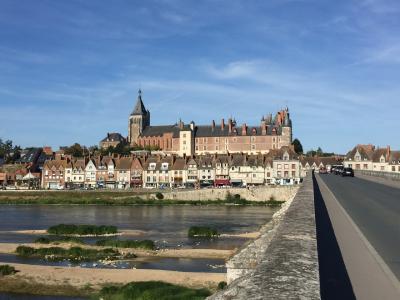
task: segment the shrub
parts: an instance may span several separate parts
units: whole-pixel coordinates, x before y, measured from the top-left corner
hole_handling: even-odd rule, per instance
[[[55,244],[60,243],[69,243],[84,244],[84,243],[80,238],[68,236],[58,236],[54,237],[50,237],[52,238],[44,237],[40,237],[35,240],[34,243],[46,244],[55,243]]]
[[[219,235],[217,230],[213,228],[204,226],[193,226],[189,228],[188,233],[188,237],[204,237],[209,238],[216,237]]]
[[[156,193],[156,197],[159,201],[160,200],[164,199],[164,195],[162,193],[158,192]]]
[[[227,282],[223,281],[221,281],[220,283],[219,281],[217,288],[218,290],[222,290],[227,286]]]
[[[13,267],[9,265],[0,265],[0,276],[12,275],[16,273],[17,272],[14,267]]]
[[[92,249],[87,249],[79,247],[73,247],[66,249],[59,247],[39,248],[35,248],[23,246],[19,246],[16,250],[16,254],[26,257],[35,257],[58,261],[59,260],[63,260],[65,259],[73,261],[93,261],[105,259],[112,260],[118,259],[121,256],[118,251],[110,248],[100,250]],[[129,258],[132,258],[132,255],[129,255]]]
[[[201,300],[211,295],[210,291],[206,289],[194,289],[168,283],[157,281],[150,281],[148,282],[135,282],[129,283],[123,286],[110,286],[102,288],[99,294],[99,298],[110,300],[138,299],[155,300],[172,300],[170,299],[179,300]]]
[[[274,195],[271,195],[269,199],[269,201],[276,201],[276,199]]]
[[[99,226],[93,225],[82,225],[64,224],[60,224],[58,225],[52,226],[46,231],[50,234],[63,235],[99,235],[112,234],[116,234],[118,231],[116,226],[107,226],[103,225]]]
[[[244,198],[241,198],[240,194],[236,194],[232,195],[229,191],[226,195],[225,200],[228,204],[229,203],[240,205],[245,205],[250,203],[250,201],[248,201]]]
[[[19,246],[16,248],[16,252],[18,255],[25,256],[30,256],[34,254],[35,250],[34,248],[26,246]]]
[[[100,240],[96,242],[96,245],[99,246],[117,247],[122,248],[138,248],[150,250],[154,250],[155,248],[155,244],[153,241],[149,240],[123,240],[103,239],[105,240]]]

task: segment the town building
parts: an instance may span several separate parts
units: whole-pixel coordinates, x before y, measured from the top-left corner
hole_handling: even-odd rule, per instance
[[[126,143],[126,139],[119,133],[107,133],[107,136],[102,140],[100,142],[99,147],[103,149],[107,149],[110,147],[115,147],[119,145],[120,143],[124,144]]]

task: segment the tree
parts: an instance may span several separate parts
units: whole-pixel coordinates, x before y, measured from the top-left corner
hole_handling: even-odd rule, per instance
[[[294,148],[294,151],[298,154],[302,154],[303,152],[303,147],[299,139],[297,139],[297,138],[293,140],[292,144]]]
[[[4,143],[2,139],[0,139],[0,158],[3,158],[6,162],[7,163],[12,163],[14,162],[21,157],[21,147],[16,145],[13,146],[13,142],[10,140],[6,140]]]
[[[78,143],[74,143],[73,145],[64,149],[65,153],[65,154],[72,155],[74,157],[83,157],[83,155],[84,155],[82,146]]]

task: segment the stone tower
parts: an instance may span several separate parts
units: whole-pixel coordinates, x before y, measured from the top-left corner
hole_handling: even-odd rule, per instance
[[[285,117],[283,121],[282,128],[281,144],[280,147],[285,146],[290,146],[292,142],[292,123],[289,115],[289,111],[287,107],[284,112],[285,112]]]
[[[132,147],[137,143],[138,138],[143,131],[145,127],[150,125],[150,113],[145,107],[142,100],[142,94],[141,90],[139,90],[136,104],[133,111],[129,116],[128,131],[128,141]]]

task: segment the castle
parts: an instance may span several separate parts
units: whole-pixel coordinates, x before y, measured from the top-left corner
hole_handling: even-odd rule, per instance
[[[236,120],[229,118],[226,124],[223,118],[218,126],[214,120],[208,125],[198,125],[192,121],[188,124],[184,124],[181,120],[178,124],[152,126],[150,120],[150,111],[146,109],[142,99],[142,93],[139,89],[136,105],[129,117],[128,128],[128,141],[131,146],[138,145],[143,147],[150,146],[157,147],[167,153],[171,153],[183,156],[200,155],[210,153],[214,154],[235,153],[245,153],[249,154],[266,153],[273,149],[279,149],[284,146],[290,146],[292,142],[292,123],[289,114],[288,107],[280,111],[273,118],[271,114],[262,117],[261,122],[258,126],[249,126],[245,123],[240,126],[237,126]]]

